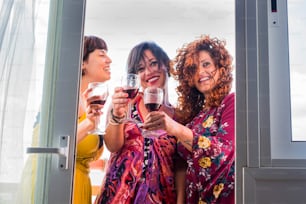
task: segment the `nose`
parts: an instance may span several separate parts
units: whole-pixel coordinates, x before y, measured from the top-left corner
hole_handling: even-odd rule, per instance
[[[145,68],[145,73],[146,75],[152,73],[154,70],[154,68],[149,65],[146,65]]]
[[[202,67],[201,67],[198,69],[198,73],[201,75],[210,74],[208,70]]]
[[[112,62],[111,58],[107,55],[107,61],[108,63],[112,63]]]
[[[217,70],[217,69],[212,70],[212,71],[208,69],[202,68],[200,68],[198,72],[200,74],[198,75],[203,75],[214,76],[216,74]]]

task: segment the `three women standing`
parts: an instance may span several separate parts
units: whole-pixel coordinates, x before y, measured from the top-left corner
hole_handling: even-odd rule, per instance
[[[171,72],[179,84],[177,88],[178,96],[178,105],[175,109],[167,103],[167,97],[159,111],[147,112],[140,92],[133,102],[133,110],[131,116],[144,124],[142,129],[159,131],[159,136],[144,138],[141,130],[136,123],[124,123],[126,109],[128,101],[127,96],[122,87],[116,88],[113,98],[109,124],[105,137],[105,143],[112,153],[109,165],[101,192],[95,203],[195,203],[209,203],[234,204],[235,148],[235,94],[231,92],[233,78],[232,73],[233,69],[231,56],[225,47],[225,41],[203,35],[199,39],[184,45],[177,52]],[[169,72],[169,58],[156,44],[145,42],[133,48],[130,54],[128,62],[128,72],[140,75],[142,87],[155,86],[165,89]],[[180,189],[181,183],[175,183],[175,168],[174,161],[177,152],[185,160],[187,167],[185,174],[185,201],[177,201],[176,189]]]

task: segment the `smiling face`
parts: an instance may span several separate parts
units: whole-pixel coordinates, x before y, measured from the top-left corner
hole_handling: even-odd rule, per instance
[[[143,57],[138,64],[138,74],[140,77],[141,81],[141,85],[144,89],[147,87],[156,87],[163,88],[165,84],[166,78],[166,70],[165,65],[161,64],[162,67],[159,67],[159,65],[158,61],[151,51],[149,50],[145,50],[143,54]]]
[[[204,94],[205,94],[212,90],[215,86],[220,75],[219,70],[215,65],[213,60],[207,51],[200,51],[199,53],[198,62],[198,66],[196,72],[193,77],[194,84],[198,91]]]
[[[103,82],[109,80],[111,76],[110,67],[110,65],[112,61],[107,54],[107,51],[102,49],[95,49],[94,51],[90,53],[87,59],[83,62],[82,67],[82,73],[84,73],[83,78],[82,76],[82,81],[85,81],[86,83],[95,82]]]

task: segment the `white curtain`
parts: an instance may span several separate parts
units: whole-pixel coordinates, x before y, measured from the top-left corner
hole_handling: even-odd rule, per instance
[[[0,203],[12,203],[13,197],[13,193],[17,191],[28,156],[25,152],[26,148],[36,144],[37,141],[32,141],[33,127],[40,107],[42,92],[42,87],[46,48],[46,41],[48,25],[49,0],[0,0],[0,100]],[[28,203],[25,199],[22,203]]]
[[[33,31],[34,27],[34,18],[33,1],[21,0],[3,0],[0,16],[1,19],[0,24],[1,36],[0,43],[1,47],[0,62],[1,71],[0,78],[0,117],[0,163],[1,181],[13,181],[10,179],[18,179],[19,172],[24,163],[24,128],[26,116],[26,109],[29,97],[29,89],[31,82],[32,73],[35,67],[33,63],[34,55],[33,51],[34,43],[34,35]]]

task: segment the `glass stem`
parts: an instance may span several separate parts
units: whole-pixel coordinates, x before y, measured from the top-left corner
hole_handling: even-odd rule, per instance
[[[98,126],[99,128],[100,117],[97,116],[95,119],[95,128],[94,129],[95,131],[99,129]]]
[[[131,104],[129,101],[128,106],[127,113],[127,117],[126,117],[128,120],[131,119]]]

